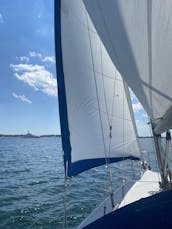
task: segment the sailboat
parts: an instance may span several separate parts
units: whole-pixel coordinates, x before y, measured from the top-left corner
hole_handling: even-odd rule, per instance
[[[64,157],[65,179],[75,176],[89,169],[102,165],[106,165],[109,176],[109,197],[86,218],[78,228],[127,228],[131,227],[136,228],[168,227],[172,226],[172,189],[171,174],[169,166],[171,136],[169,131],[172,126],[172,78],[171,74],[172,58],[172,4],[170,0],[106,0],[55,0],[55,37],[58,90],[62,143]],[[115,195],[112,189],[112,182],[111,163],[127,160],[140,160],[141,157],[137,131],[130,96],[129,87],[134,92],[149,116],[159,168],[158,173],[144,167],[145,171],[142,177],[126,191],[124,198],[118,204],[115,200]],[[161,135],[166,131],[166,144],[163,148]]]

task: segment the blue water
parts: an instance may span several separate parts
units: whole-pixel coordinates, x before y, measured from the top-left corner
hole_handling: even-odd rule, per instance
[[[64,190],[64,180],[61,143],[61,137],[28,138],[10,137],[2,137],[0,140],[0,228],[14,228],[18,229],[22,228],[59,228],[63,228]],[[108,194],[108,185],[107,172],[105,166],[102,166],[83,173],[68,182],[66,197],[67,213],[67,220],[68,228],[75,228]],[[121,187],[122,181],[121,177],[125,177],[128,179],[134,179],[139,175],[140,171],[136,165],[140,162],[134,162],[126,161],[124,164],[118,163],[112,166],[113,178],[113,188]],[[149,152],[148,160],[152,162],[153,167],[156,171],[156,166],[153,151],[151,139],[141,139],[141,146]],[[144,153],[145,158],[148,153]]]

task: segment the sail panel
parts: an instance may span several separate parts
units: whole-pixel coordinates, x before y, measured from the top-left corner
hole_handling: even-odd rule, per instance
[[[170,118],[172,109],[172,95],[171,91],[172,79],[171,75],[172,57],[172,44],[171,40],[172,36],[172,4],[170,0],[163,1],[159,0],[133,0],[129,1],[125,0],[110,0],[106,1],[102,0],[84,0],[86,8],[95,26],[96,30],[99,34],[114,64],[138,98],[150,117],[153,123],[155,133],[159,134],[172,127],[172,119]]]
[[[131,112],[128,103],[124,84],[120,74],[115,67],[110,58],[93,25],[82,1],[78,0],[73,1],[69,0],[63,0],[61,3],[61,22],[57,25],[57,18],[60,16],[55,12],[56,16],[55,20],[56,32],[60,32],[61,37],[56,40],[56,53],[59,52],[58,42],[61,42],[61,48],[62,56],[56,55],[56,62],[60,57],[62,61],[62,67],[57,63],[58,86],[59,100],[61,100],[63,105],[59,108],[64,112],[60,112],[63,147],[66,170],[68,176],[73,176],[83,171],[106,163],[105,157],[111,162],[114,162],[126,159],[138,159],[140,155],[135,129],[132,122]],[[68,147],[66,153],[66,147],[64,139],[66,139],[66,130],[63,126],[63,121],[68,123]],[[65,88],[65,97],[60,96]],[[60,84],[63,77],[64,85]],[[63,117],[65,111],[66,121]],[[60,25],[60,31],[58,30]]]

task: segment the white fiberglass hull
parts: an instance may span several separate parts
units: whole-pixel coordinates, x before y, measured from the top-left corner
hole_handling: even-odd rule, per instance
[[[149,170],[147,170],[143,175],[140,180],[133,184],[129,190],[129,191],[124,190],[126,193],[123,199],[122,198],[121,198],[123,194],[121,190],[118,190],[120,191],[114,193],[114,199],[118,199],[115,203],[115,207],[116,208],[112,209],[110,198],[108,198],[99,205],[78,227],[77,229],[79,229],[83,228],[93,222],[107,214],[115,210],[125,206],[136,201],[140,200],[140,199],[148,197],[158,192],[159,192],[159,186],[160,176],[158,172],[154,172]]]

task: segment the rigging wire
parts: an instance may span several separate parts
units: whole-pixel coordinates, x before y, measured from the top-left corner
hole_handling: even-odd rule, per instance
[[[67,177],[68,171],[68,161],[66,161],[65,171],[64,180],[64,184],[63,188],[64,186],[63,199],[63,207],[64,211],[63,222],[63,229],[67,229],[67,191],[68,185],[69,183],[67,182],[70,182],[68,175]],[[63,158],[64,157],[64,153],[62,150],[63,154]]]
[[[96,96],[98,108],[99,117],[101,130],[103,142],[104,150],[106,152],[105,140],[104,138],[103,129],[103,125],[100,109],[100,103],[98,93],[98,89],[96,77],[95,68],[93,57],[93,53],[92,48],[91,39],[89,27],[88,20],[87,12],[85,10],[87,23],[88,30],[89,42],[91,53],[91,60],[93,68],[93,72],[95,85],[96,92]]]
[[[112,187],[112,178],[111,167],[110,167],[107,153],[106,148],[104,132],[103,127],[103,123],[101,115],[100,106],[100,104],[98,92],[98,88],[96,76],[95,66],[93,58],[93,54],[91,38],[89,26],[88,20],[88,16],[86,11],[85,10],[87,25],[89,39],[89,43],[91,52],[91,58],[93,69],[94,81],[95,83],[96,95],[98,107],[99,117],[101,130],[103,143],[104,151],[105,155],[105,159],[108,173],[109,181],[109,189],[111,200],[112,207],[114,208],[113,192]],[[108,116],[108,113],[107,114]]]
[[[111,116],[111,121],[110,119],[108,109],[107,100],[105,90],[104,74],[103,67],[103,60],[102,51],[101,38],[100,40],[100,51],[101,67],[101,72],[103,87],[104,98],[105,102],[106,112],[108,120],[109,128],[109,139],[108,152],[106,153],[105,154],[106,165],[108,170],[109,170],[109,176],[110,192],[112,204],[113,208],[114,208],[113,190],[112,177],[112,171],[109,159],[107,158],[110,158],[111,141],[112,139],[112,125],[113,115],[114,99],[115,95],[115,91],[113,91],[112,105]],[[113,88],[115,89],[115,78],[114,80],[114,86]],[[116,67],[115,69],[115,77],[116,79]]]
[[[67,183],[67,178],[65,174],[64,181],[64,185],[63,200],[63,204],[64,212],[63,225],[63,229],[67,229],[67,188],[68,184]]]
[[[104,72],[103,69],[103,62],[102,51],[102,47],[100,38],[99,37],[100,45],[100,52],[101,66],[101,73],[103,88],[103,92],[105,103],[107,117],[108,121],[109,127],[111,126],[109,114],[108,109],[107,101],[105,89],[104,75],[103,72]]]
[[[115,67],[115,76],[113,88],[114,89],[113,92],[112,104],[111,113],[111,119],[109,125],[110,128],[109,141],[108,154],[110,155],[111,146],[112,134],[112,128],[113,116],[114,104],[115,100],[116,86],[116,77],[117,71]]]
[[[63,225],[63,229],[66,229],[67,227],[67,209],[66,202],[67,204],[66,197],[66,187],[67,189],[66,184],[66,180],[65,178],[64,185],[63,200],[64,214]]]
[[[124,148],[124,144],[125,138],[124,140],[125,136],[125,128],[124,115],[125,117],[124,110],[124,91],[123,89],[122,98],[122,118],[123,116],[122,124],[122,130],[123,128],[122,135],[122,146],[123,156],[123,160],[124,162],[125,153]],[[124,205],[125,205],[125,193],[124,188],[125,184],[124,186],[125,182],[125,178],[123,175],[122,180],[123,187],[122,189],[122,193]],[[122,78],[122,82],[124,86],[124,81]]]

